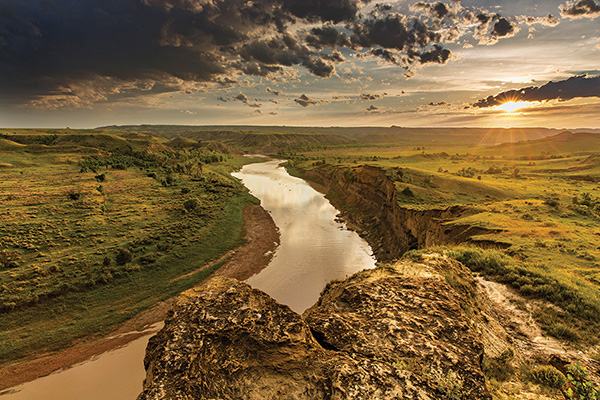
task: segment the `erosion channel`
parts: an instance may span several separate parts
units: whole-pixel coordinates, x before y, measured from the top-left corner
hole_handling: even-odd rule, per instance
[[[324,196],[301,179],[290,176],[281,165],[282,160],[273,160],[262,163],[248,165],[233,175],[242,181],[255,197],[261,199],[261,204],[271,215],[280,231],[281,241],[270,264],[262,271],[247,280],[250,285],[267,293],[280,303],[288,305],[295,311],[300,313],[315,303],[327,282],[336,279],[343,279],[362,269],[373,267],[375,263],[370,246],[354,232],[347,229],[344,224],[336,220],[337,211]],[[13,388],[4,395],[0,395],[0,400],[19,400],[43,398],[47,400],[103,400],[109,398],[115,400],[133,400],[141,390],[145,373],[143,365],[144,352],[150,333],[119,349],[105,353],[96,358],[73,367]]]

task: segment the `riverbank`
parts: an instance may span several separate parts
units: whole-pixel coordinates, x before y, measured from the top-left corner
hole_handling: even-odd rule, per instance
[[[163,320],[167,311],[171,307],[174,297],[156,305],[124,323],[112,332],[101,339],[83,339],[76,342],[69,348],[59,352],[41,356],[35,359],[0,367],[0,390],[10,388],[88,360],[93,357],[108,351],[121,347],[138,338],[154,332],[159,328],[152,329],[153,325]],[[258,205],[249,205],[244,209],[243,214],[244,237],[245,243],[222,256],[205,264],[201,269],[206,269],[221,263],[222,264],[214,275],[233,277],[241,280],[246,279],[267,266],[272,257],[274,251],[279,244],[279,234],[276,226],[268,212]]]

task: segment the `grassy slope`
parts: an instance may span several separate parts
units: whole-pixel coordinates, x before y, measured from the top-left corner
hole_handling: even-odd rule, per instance
[[[240,244],[242,239],[242,208],[255,200],[227,172],[251,160],[238,158],[222,163],[204,165],[202,176],[173,172],[170,167],[151,165],[147,168],[130,167],[124,170],[102,167],[96,172],[82,172],[77,161],[91,152],[107,155],[106,149],[113,149],[115,141],[135,149],[146,149],[155,140],[145,136],[143,142],[100,134],[90,137],[61,135],[49,146],[40,148],[37,143],[5,146],[0,151],[4,166],[0,170],[0,252],[0,306],[0,361],[5,362],[51,349],[60,349],[78,337],[99,334],[161,300],[188,288],[203,280],[212,270],[203,271],[181,279],[176,278],[196,269],[211,259]],[[119,266],[115,257],[122,248],[132,254],[132,261]],[[187,212],[182,204],[189,199],[199,199],[195,209]],[[163,184],[167,175],[171,176],[172,184]],[[104,173],[105,181],[99,182],[96,176]],[[80,195],[76,200],[70,197],[71,192]],[[154,172],[155,179],[147,175]]]
[[[571,135],[562,134],[553,138],[492,147],[442,146],[424,149],[403,145],[382,149],[375,147],[362,149],[328,150],[303,154],[294,158],[293,163],[300,168],[310,168],[324,161],[334,166],[376,165],[386,170],[389,178],[395,181],[399,204],[404,207],[418,209],[437,208],[460,204],[473,210],[465,216],[448,224],[472,225],[498,229],[497,233],[486,234],[473,239],[485,241],[486,247],[495,242],[501,247],[511,245],[504,252],[519,266],[512,270],[487,270],[487,274],[510,284],[527,296],[548,299],[558,307],[538,308],[535,313],[545,330],[563,339],[589,344],[597,343],[600,337],[600,210],[573,204],[573,197],[581,198],[587,193],[600,200],[600,161],[589,152],[600,148],[600,135],[581,134]],[[499,173],[487,173],[493,165]],[[411,195],[404,194],[405,188],[410,188]]]

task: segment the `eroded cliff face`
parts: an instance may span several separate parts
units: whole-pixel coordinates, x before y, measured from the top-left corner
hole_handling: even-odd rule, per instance
[[[401,207],[397,201],[397,193],[394,182],[388,178],[382,169],[372,166],[364,165],[353,168],[343,168],[329,167],[303,171],[307,177],[324,183],[327,188],[327,197],[336,208],[342,210],[345,217],[351,225],[359,227],[372,247],[378,259],[383,261],[397,259],[408,250],[452,243],[459,243],[467,241],[473,236],[488,232],[482,228],[452,224],[445,224],[464,215],[468,210],[457,205],[442,209],[418,210]]]
[[[180,399],[427,399],[490,399],[481,370],[483,346],[477,324],[465,303],[470,301],[465,290],[446,282],[450,274],[463,285],[476,285],[472,279],[465,281],[460,276],[471,277],[461,264],[442,256],[432,255],[425,264],[404,260],[394,265],[363,271],[344,281],[331,283],[324,290],[319,301],[302,316],[248,285],[228,278],[216,278],[201,287],[185,292],[165,322],[165,326],[149,343],[145,360],[147,375],[143,391],[137,400]]]

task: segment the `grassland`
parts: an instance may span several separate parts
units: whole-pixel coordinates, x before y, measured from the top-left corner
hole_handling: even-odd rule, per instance
[[[598,344],[600,336],[600,134],[563,133],[552,137],[495,146],[453,145],[443,144],[420,146],[402,144],[383,148],[374,145],[361,148],[335,149],[289,154],[291,171],[298,173],[315,168],[354,168],[365,164],[380,167],[396,187],[398,206],[415,210],[442,209],[458,204],[467,210],[454,220],[445,222],[447,226],[473,226],[487,228],[484,234],[468,238],[471,246],[487,248],[492,255],[479,255],[463,249],[446,250],[477,272],[510,285],[529,298],[547,301],[530,309],[546,333],[581,347]],[[485,267],[473,259],[486,259]]]
[[[61,130],[0,130],[0,364],[63,348],[79,338],[99,335],[156,303],[200,282],[220,265],[198,268],[239,244],[242,239],[242,208],[255,201],[228,173],[253,160],[240,157],[241,150],[277,153],[290,160],[288,171],[301,176],[309,169],[357,169],[366,164],[380,168],[395,186],[397,207],[417,211],[458,207],[467,210],[454,219],[442,222],[446,226],[472,226],[486,228],[466,243],[435,248],[463,262],[476,273],[509,285],[531,302],[516,305],[530,312],[546,333],[587,351],[600,343],[600,134],[564,133],[548,130],[450,130],[444,137],[444,130],[308,128],[235,129],[231,127],[141,127],[112,127],[87,131]]]
[[[160,301],[195,285],[211,273],[219,264],[188,274],[242,242],[242,209],[256,200],[229,174],[231,170],[254,160],[209,149],[210,145],[191,141],[175,143],[146,135],[98,131],[4,131],[0,143],[0,364],[32,356],[45,351],[61,349],[78,338],[103,334],[110,328]]]

